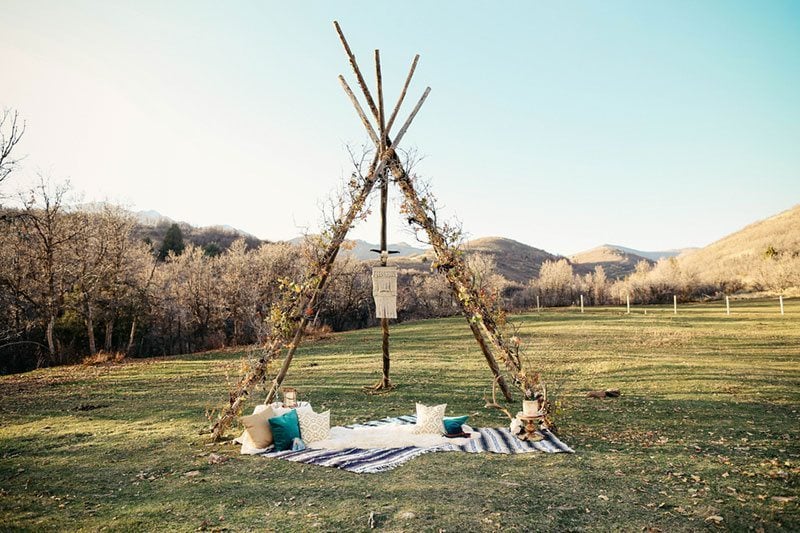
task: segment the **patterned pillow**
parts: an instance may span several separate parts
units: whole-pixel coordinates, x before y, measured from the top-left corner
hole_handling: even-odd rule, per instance
[[[309,443],[327,439],[330,431],[330,410],[323,413],[316,413],[310,410],[297,410],[300,425],[301,437],[305,443]]]
[[[417,402],[416,407],[416,423],[413,432],[419,434],[435,434],[442,435],[445,431],[443,420],[447,404],[443,404],[435,406],[426,406]]]

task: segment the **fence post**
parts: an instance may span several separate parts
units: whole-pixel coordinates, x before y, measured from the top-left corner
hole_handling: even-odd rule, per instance
[[[784,315],[784,306],[783,299],[782,295],[779,295],[780,309],[780,314],[783,315]]]
[[[673,296],[674,314],[677,315],[677,297],[678,296],[674,295]]]
[[[730,305],[729,296],[726,295],[725,297],[726,303],[726,315],[730,315]]]
[[[584,297],[581,293],[580,298],[581,313],[584,313]]]
[[[627,310],[626,314],[630,314],[630,298],[629,294],[626,294],[626,298]]]
[[[537,313],[540,312],[540,298],[538,294],[536,295],[536,299]]]

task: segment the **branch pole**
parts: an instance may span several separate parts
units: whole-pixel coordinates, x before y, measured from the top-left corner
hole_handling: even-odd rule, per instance
[[[381,142],[374,130],[371,124],[357,98],[342,75],[339,75],[339,80],[345,92],[350,99],[352,104],[354,107],[370,137],[375,145],[379,148],[379,153],[381,152],[380,148]]]
[[[417,53],[415,56],[400,95],[387,124],[386,127],[385,135],[388,136],[403,102],[417,65],[420,56]]]
[[[499,387],[508,401],[513,398],[500,370],[493,352],[486,340],[497,348],[507,369],[514,375],[515,382],[519,381],[522,371],[515,359],[510,348],[506,345],[490,317],[491,313],[476,290],[457,275],[454,268],[450,268],[445,271],[445,277],[456,295],[467,295],[466,301],[462,298],[456,298],[462,311],[479,345]],[[395,154],[389,168],[413,210],[415,220],[426,232],[440,264],[459,263],[463,268],[463,260],[453,254],[453,250],[448,246],[435,223],[426,212],[412,183]]]
[[[376,119],[379,120],[379,113],[377,108],[362,74],[359,68],[355,57],[342,31],[338,21],[334,21],[334,25],[343,46],[356,76],[359,84],[366,99],[367,104]]]
[[[483,330],[494,345],[504,353],[504,362],[516,377],[522,372],[515,360],[511,349],[506,345],[497,329],[491,320],[483,321],[490,315],[480,296],[469,286],[452,276],[447,276],[455,293],[466,290],[471,292],[474,303],[469,309],[459,300],[462,309],[495,377],[499,386],[508,400],[512,397],[504,380],[491,350],[486,343]],[[427,87],[401,128],[393,142],[384,134],[376,146],[381,153],[391,153],[390,169],[409,201],[424,217],[419,219],[427,221],[423,228],[428,232],[431,243],[439,243],[438,247],[434,244],[434,248],[440,258],[446,256],[447,246],[433,221],[428,216],[421,204],[418,196],[406,174],[394,149],[400,142],[431,91],[430,87]],[[355,58],[342,32],[338,22],[334,22],[336,29],[365,98],[377,121],[381,124],[381,113],[376,106]],[[393,113],[393,118],[396,116],[416,66],[417,58],[416,56],[401,97]],[[481,327],[477,327],[477,322],[483,322]],[[392,118],[389,124],[393,124]]]
[[[308,315],[304,310],[313,308],[324,288],[329,276],[331,268],[338,254],[340,247],[355,219],[362,210],[377,178],[385,167],[390,154],[384,154],[381,158],[377,155],[371,166],[360,191],[351,204],[346,214],[335,226],[333,236],[325,252],[323,261],[305,273],[307,281],[319,277],[310,292],[295,308],[281,309],[285,314],[299,309],[301,317],[279,373],[273,381],[265,403],[270,403],[274,398],[287,373],[295,353],[301,342],[308,320]],[[279,332],[271,332],[265,352],[239,381],[235,390],[230,395],[229,405],[223,410],[212,428],[212,439],[216,441],[220,440],[228,426],[239,413],[243,404],[254,387],[264,380],[269,363],[278,357],[286,345]]]

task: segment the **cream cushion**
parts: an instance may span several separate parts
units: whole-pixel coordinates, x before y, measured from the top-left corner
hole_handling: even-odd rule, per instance
[[[300,426],[301,438],[306,444],[327,439],[330,431],[330,410],[323,413],[316,413],[311,410],[298,410],[297,412]]]
[[[273,442],[273,436],[268,421],[272,417],[278,416],[272,406],[266,406],[266,408],[248,416],[240,417],[241,423],[245,426],[244,443],[253,448],[263,449],[269,447]]]
[[[443,419],[447,404],[443,404],[435,406],[425,406],[424,404],[416,403],[416,423],[414,429],[414,433],[421,434],[437,434],[441,435],[445,433]]]
[[[280,416],[292,410],[292,408],[284,408],[280,402],[275,402],[268,405],[263,404],[259,404],[255,406],[253,414],[245,417],[240,417],[240,422],[245,426],[245,430],[241,436],[237,441],[243,445],[243,449],[249,449],[262,450],[269,447],[273,444],[273,436],[268,422],[269,418]],[[300,402],[296,408],[298,415],[301,411],[312,410],[311,405],[307,402]]]

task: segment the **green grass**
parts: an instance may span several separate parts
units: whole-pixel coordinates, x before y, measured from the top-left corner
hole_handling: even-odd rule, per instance
[[[0,379],[0,529],[39,530],[111,529],[128,530],[365,530],[372,511],[378,529],[398,531],[585,530],[640,530],[651,527],[667,531],[707,529],[799,530],[798,479],[800,472],[800,300],[786,301],[786,317],[778,314],[776,302],[756,301],[734,302],[732,316],[724,316],[724,304],[682,305],[676,317],[669,308],[636,308],[631,316],[609,308],[567,309],[513,317],[521,326],[529,357],[540,359],[553,376],[564,380],[560,437],[578,453],[501,456],[448,453],[428,454],[386,474],[365,475],[239,455],[231,444],[211,445],[199,432],[207,425],[204,410],[220,406],[241,368],[241,351],[135,361],[115,366],[53,368]],[[506,425],[500,413],[484,409],[482,397],[489,388],[488,372],[462,318],[401,324],[392,327],[393,377],[399,388],[385,396],[365,396],[359,388],[379,378],[380,331],[372,329],[342,334],[306,345],[298,354],[287,381],[317,408],[331,409],[334,425],[412,412],[415,401],[448,403],[448,414],[470,413],[474,425]],[[583,397],[588,389],[621,388],[620,399],[592,400]],[[209,464],[210,452],[230,457],[224,464]],[[721,525],[706,519],[721,515]]]

